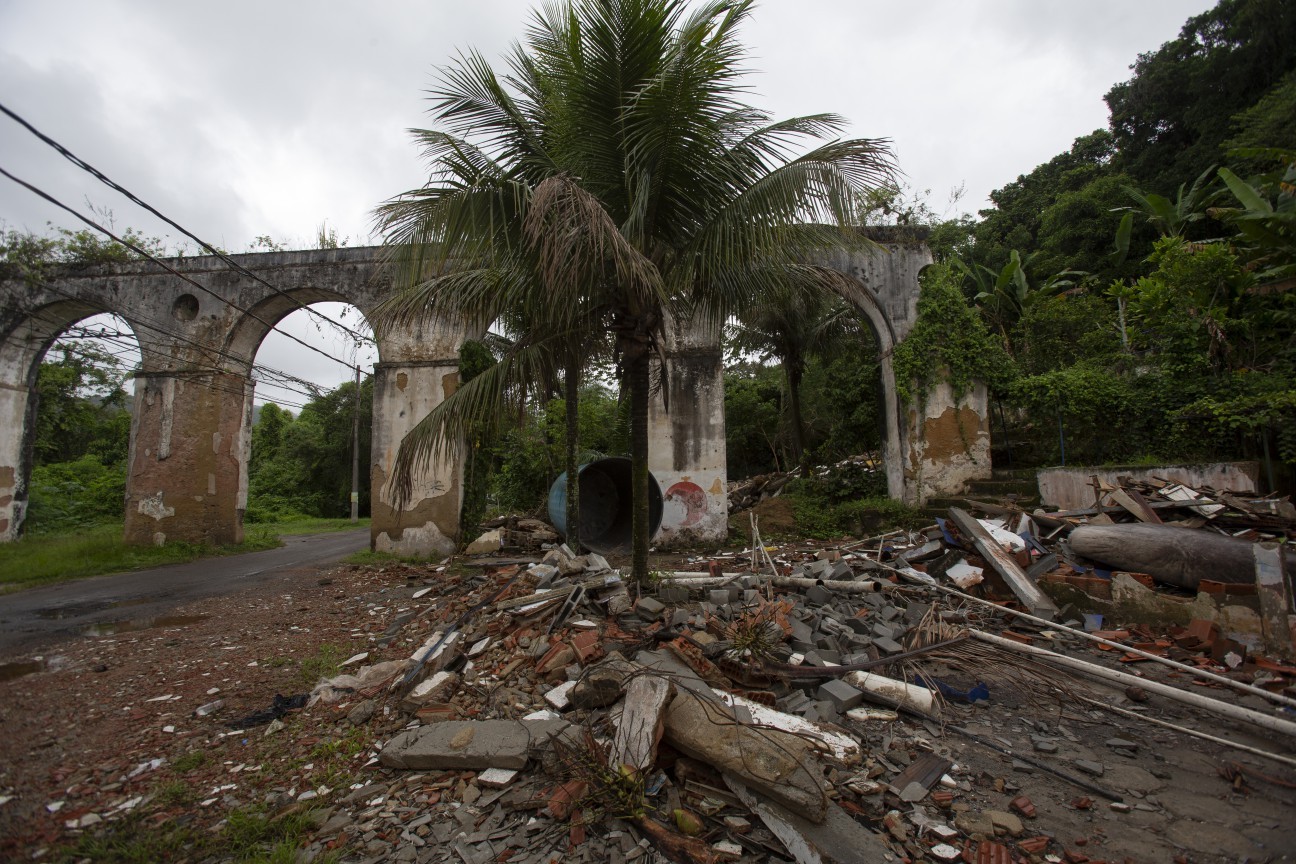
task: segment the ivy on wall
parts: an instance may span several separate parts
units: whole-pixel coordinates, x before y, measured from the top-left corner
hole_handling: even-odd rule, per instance
[[[1014,365],[999,339],[990,331],[977,311],[968,302],[960,286],[960,279],[947,264],[930,265],[923,271],[915,325],[906,338],[894,348],[893,359],[897,391],[904,405],[919,405],[924,403],[933,385],[942,380],[950,384],[956,399],[966,394],[977,380],[997,389],[1008,385],[1014,377]]]

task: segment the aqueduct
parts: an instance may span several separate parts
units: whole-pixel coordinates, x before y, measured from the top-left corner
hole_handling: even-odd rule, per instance
[[[326,300],[350,303],[367,316],[392,289],[377,247],[234,255],[236,261],[263,281],[245,277],[214,256],[173,259],[167,263],[204,287],[201,291],[151,262],[56,270],[39,280],[0,280],[0,541],[19,537],[26,509],[35,417],[38,410],[37,374],[44,352],[67,327],[88,316],[106,312],[122,316],[137,334],[142,358],[136,381],[125,504],[125,537],[132,544],[152,544],[170,539],[213,544],[240,542],[246,502],[254,385],[250,375],[256,351],[272,326],[302,305]],[[959,491],[966,480],[989,473],[988,413],[983,389],[956,400],[947,389],[935,388],[922,408],[900,405],[890,360],[893,348],[913,327],[917,313],[918,273],[932,258],[925,244],[881,237],[881,249],[832,255],[823,262],[855,277],[848,299],[868,318],[879,340],[885,408],[887,481],[891,496],[916,504],[935,494]],[[372,549],[407,553],[451,550],[457,540],[461,498],[460,467],[450,462],[428,466],[416,479],[408,504],[398,508],[388,480],[402,437],[457,384],[458,348],[469,332],[462,324],[432,316],[420,324],[399,328],[374,327],[379,359],[375,368],[371,466]],[[717,330],[684,322],[670,329],[666,351],[670,411],[656,398],[650,417],[650,466],[666,496],[658,544],[723,540],[728,532],[721,344]]]

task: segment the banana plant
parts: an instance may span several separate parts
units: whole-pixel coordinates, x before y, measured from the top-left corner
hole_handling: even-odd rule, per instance
[[[1207,217],[1210,205],[1220,197],[1223,189],[1210,187],[1217,166],[1212,165],[1200,174],[1191,185],[1180,184],[1175,201],[1154,193],[1144,193],[1131,186],[1123,186],[1124,190],[1136,203],[1138,207],[1124,207],[1115,209],[1126,212],[1126,216],[1122,220],[1122,229],[1128,244],[1129,230],[1124,219],[1129,219],[1132,226],[1132,216],[1142,214],[1162,236],[1182,237],[1188,226]]]
[[[1219,176],[1240,206],[1212,208],[1211,215],[1235,228],[1238,232],[1235,242],[1243,249],[1250,269],[1258,276],[1257,292],[1268,293],[1286,291],[1296,287],[1296,154],[1288,150],[1286,171],[1277,183],[1273,200],[1269,198],[1267,184],[1258,186],[1243,180],[1227,168],[1219,168]]]

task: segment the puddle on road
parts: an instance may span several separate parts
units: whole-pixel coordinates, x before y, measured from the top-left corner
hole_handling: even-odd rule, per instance
[[[143,605],[153,601],[149,598],[132,598],[132,599],[112,601],[99,601],[61,606],[37,610],[35,614],[39,617],[48,620],[62,620],[79,617],[110,609]]]
[[[98,622],[82,627],[79,632],[84,636],[99,637],[166,627],[177,627],[191,625],[208,619],[210,615],[194,615],[190,616],[164,616],[151,618],[127,619]]]
[[[45,669],[46,665],[43,660],[29,660],[0,664],[0,682],[10,681]]]
[[[68,658],[64,655],[55,655],[45,656],[37,655],[28,660],[17,661],[0,664],[0,682],[11,681],[34,673],[48,671],[57,671],[64,668],[68,665]]]

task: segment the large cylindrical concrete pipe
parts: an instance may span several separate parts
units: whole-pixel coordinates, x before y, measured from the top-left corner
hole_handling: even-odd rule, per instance
[[[631,550],[632,497],[631,492],[632,464],[629,458],[616,457],[596,460],[581,467],[578,471],[580,541],[585,548],[600,554],[628,554]],[[567,535],[566,512],[566,472],[551,485],[548,501],[549,520],[561,534]],[[662,523],[663,497],[657,479],[649,472],[649,537],[654,536]]]

